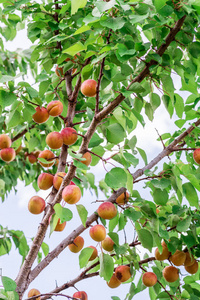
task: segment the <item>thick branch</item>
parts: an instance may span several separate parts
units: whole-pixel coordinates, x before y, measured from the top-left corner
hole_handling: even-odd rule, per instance
[[[59,292],[64,290],[70,287],[73,287],[76,283],[81,281],[82,280],[87,279],[96,276],[100,275],[99,274],[98,270],[97,272],[87,274],[88,270],[89,271],[99,264],[99,261],[89,267],[85,269],[82,273],[72,280],[67,283],[64,284],[60,286],[55,288],[51,293],[59,293]],[[147,263],[155,260],[155,257],[149,257],[149,258],[139,261],[139,265],[145,264]],[[49,297],[47,296],[45,296],[40,299],[42,300],[49,299]]]

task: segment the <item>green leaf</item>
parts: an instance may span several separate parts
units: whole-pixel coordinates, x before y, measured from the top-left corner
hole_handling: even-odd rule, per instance
[[[132,192],[133,188],[133,178],[129,171],[128,170],[126,171],[127,177],[127,188],[130,193]]]
[[[161,75],[161,79],[163,86],[164,93],[166,93],[171,99],[173,103],[174,100],[174,90],[175,90],[173,82],[171,77],[167,75]]]
[[[144,20],[148,18],[146,17],[150,16],[148,14],[140,15],[139,15],[134,14],[130,15],[130,20],[131,24],[134,24],[142,22]]]
[[[151,122],[153,119],[153,109],[150,103],[146,102],[145,105],[145,113]]]
[[[154,111],[159,107],[161,102],[160,99],[159,95],[155,93],[151,93],[150,96],[150,102],[152,107]]]
[[[0,299],[3,300],[8,300],[8,297],[2,294],[0,290]]]
[[[123,141],[126,135],[124,130],[122,126],[120,124],[116,123],[109,125],[106,129],[106,137],[108,142],[115,144],[117,144]]]
[[[104,140],[101,138],[100,137],[97,133],[94,133],[89,143],[89,147],[88,145],[89,148],[95,147],[102,143]]]
[[[83,249],[82,249],[79,256],[79,264],[80,268],[82,268],[86,266],[94,250],[92,248],[88,247]]]
[[[129,208],[124,211],[124,215],[128,217],[128,218],[134,222],[138,220],[142,215],[140,211],[136,211],[135,209],[130,207],[131,208]]]
[[[136,167],[138,165],[139,161],[139,159],[138,159],[133,155],[129,153],[124,153],[123,155],[128,162],[130,162],[133,167]]]
[[[29,149],[29,153],[33,151],[40,143],[39,139],[35,137],[32,137],[29,141],[29,145],[28,143]],[[48,163],[47,162],[46,159],[44,162]]]
[[[138,235],[138,238],[144,248],[148,249],[151,253],[153,245],[153,237],[150,231],[146,229],[141,229],[137,231]]]
[[[2,276],[1,278],[3,286],[4,286],[5,291],[15,291],[15,290],[17,286],[15,282],[15,281],[10,278],[6,276]]]
[[[79,52],[84,51],[82,50],[87,50],[87,46],[85,46],[80,42],[78,42],[76,43],[70,47],[64,50],[63,49],[63,53],[66,53],[72,56],[73,56]]]
[[[15,110],[11,112],[10,112],[8,116],[8,120],[7,118],[6,123],[9,129],[14,127],[18,125],[19,124],[21,120],[21,116],[19,112],[20,111]]]
[[[195,206],[197,209],[199,206],[199,201],[197,193],[193,185],[189,182],[185,183],[184,183],[182,187],[183,187],[183,192],[186,198],[191,206]]]
[[[158,205],[166,205],[166,204],[168,200],[168,192],[166,190],[156,189],[153,193],[154,202]]]
[[[89,25],[83,25],[83,26],[79,28],[79,29],[75,31],[74,35],[76,35],[87,31],[91,29]]]
[[[177,225],[176,230],[182,232],[188,231],[187,230],[189,227],[191,223],[192,217],[193,216],[187,216],[186,218],[180,221],[179,222]]]
[[[100,259],[100,271],[99,273],[100,277],[104,278],[104,280],[109,281],[111,277],[113,274],[114,267],[114,263],[112,257],[108,254],[106,254],[102,252],[99,257]]]
[[[105,19],[101,20],[100,23],[103,27],[107,27],[113,30],[114,31],[115,31],[122,28],[124,26],[125,22],[126,21],[122,18],[124,17],[110,18],[110,16]]]
[[[9,291],[7,292],[8,298],[8,300],[19,300],[19,294],[15,291]]]
[[[92,161],[90,165],[93,166],[94,166],[99,162],[101,156],[102,158],[105,152],[104,148],[101,146],[96,146],[98,147],[94,147],[91,151],[96,154],[100,156],[100,157],[99,157],[95,155],[91,154],[92,158]]]
[[[117,4],[115,0],[110,0],[109,2],[99,1],[97,3],[97,0],[95,4],[99,11],[101,13],[112,8],[113,7]]]
[[[129,89],[129,91],[131,91],[137,93],[141,93],[145,92],[145,90],[141,84],[137,82],[133,82],[135,83],[132,83]]]
[[[127,176],[126,172],[122,169],[118,167],[112,169],[108,172],[105,177],[105,182],[108,186],[112,188],[117,189],[121,187],[126,187],[127,177]]]
[[[118,247],[119,244],[119,237],[117,233],[113,232],[109,232],[108,234],[109,236]]]
[[[134,136],[128,141],[128,145],[131,149],[132,151],[135,147],[137,142],[137,140],[136,136]]]
[[[183,99],[179,94],[175,94],[175,107],[176,113],[179,118],[183,118],[182,117],[184,110],[184,103]]]
[[[134,109],[132,109],[132,112],[134,115],[136,117],[143,127],[145,126],[145,122],[144,121],[143,116]]]
[[[195,41],[191,43],[190,44],[188,48],[190,54],[195,58],[199,58],[200,46],[200,42]]]
[[[84,8],[86,6],[87,2],[87,0],[71,0],[71,15],[75,14],[78,10],[80,8]]]
[[[166,5],[167,0],[154,0],[153,2],[155,6],[157,11],[159,11],[162,7]]]
[[[147,157],[145,151],[142,149],[137,147],[137,149],[141,156],[146,166],[148,164],[147,159]]]
[[[72,219],[73,215],[73,213],[67,208],[62,207],[60,203],[58,203],[54,205],[54,209],[56,214],[59,219],[60,219],[61,223],[64,223],[66,221],[70,221]]]
[[[165,300],[171,299],[171,298],[167,292],[163,291],[164,292],[159,293],[156,298],[156,299],[160,299]]]
[[[47,256],[49,252],[49,247],[44,241],[41,246],[43,252],[45,256]]]
[[[50,80],[45,80],[47,81],[42,81],[39,86],[39,97],[43,97],[47,90],[51,82]]]
[[[0,107],[1,105],[3,109],[8,106],[9,106],[14,103],[17,99],[16,95],[13,93],[2,90],[0,90]]]
[[[81,220],[84,227],[86,227],[86,223],[88,214],[88,212],[84,206],[80,204],[77,204],[76,207]]]

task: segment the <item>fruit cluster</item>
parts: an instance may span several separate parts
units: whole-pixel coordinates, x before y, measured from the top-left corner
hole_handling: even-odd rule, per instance
[[[198,264],[197,260],[194,259],[193,255],[188,252],[178,250],[173,254],[169,251],[165,242],[163,240],[162,245],[162,252],[160,253],[157,247],[155,251],[155,256],[156,260],[162,261],[168,259],[170,263],[174,264],[170,266],[166,266],[163,271],[163,275],[166,280],[166,281],[171,282],[178,280],[179,276],[179,269],[174,266],[184,266],[185,270],[189,273],[191,274],[195,274],[198,270]]]
[[[12,142],[9,136],[5,134],[1,134],[0,137],[0,156],[2,160],[6,162],[10,162],[14,160],[16,155],[15,150],[12,148],[11,147]]]
[[[41,295],[40,291],[38,289],[34,288],[30,289],[32,290],[29,290],[28,294],[28,298],[30,298],[34,297],[35,300],[40,300],[41,298],[42,297],[38,295]],[[83,300],[88,300],[88,296],[87,296],[86,292],[82,291],[78,291],[74,293],[72,297],[73,298]],[[37,296],[39,297],[36,297]]]

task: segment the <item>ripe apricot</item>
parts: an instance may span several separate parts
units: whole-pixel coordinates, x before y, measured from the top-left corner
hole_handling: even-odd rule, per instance
[[[191,266],[195,261],[194,257],[193,256],[192,254],[191,256],[189,252],[186,252],[186,258],[184,264],[184,266]]]
[[[118,287],[121,283],[121,281],[119,281],[115,274],[113,274],[109,281],[108,283],[107,281],[107,285],[111,288],[115,288]]]
[[[147,272],[145,273],[144,273],[142,277],[142,281],[145,286],[150,287],[154,286],[157,282],[157,277],[155,273],[151,272]]]
[[[103,241],[105,239],[106,235],[106,230],[104,226],[100,224],[99,224],[92,226],[89,231],[89,233],[92,239],[98,242]]]
[[[122,265],[118,266],[115,270],[115,275],[120,282],[124,282],[128,280],[131,276],[130,267],[126,265]]]
[[[128,192],[124,193],[121,194],[121,195],[117,197],[116,202],[117,203],[120,205],[124,205],[125,204],[129,201],[129,196],[130,196]]]
[[[38,289],[32,288],[33,289],[29,290],[28,294],[28,298],[30,298],[41,294],[39,290]],[[37,300],[40,300],[42,298],[40,297],[37,297],[33,299]]]
[[[184,264],[186,257],[186,253],[182,251],[178,250],[176,250],[176,251],[173,255],[172,254],[169,258],[172,263],[176,266],[180,266]]]
[[[185,270],[189,273],[191,274],[195,274],[198,270],[198,262],[195,260],[193,264],[189,266],[185,266]]]
[[[77,236],[74,240],[73,243],[68,245],[69,250],[74,253],[77,253],[83,248],[84,244],[84,240],[81,236]]]
[[[166,266],[163,270],[163,277],[164,277],[166,281],[170,282],[174,282],[179,279],[179,272],[178,268],[177,268],[173,266]]]

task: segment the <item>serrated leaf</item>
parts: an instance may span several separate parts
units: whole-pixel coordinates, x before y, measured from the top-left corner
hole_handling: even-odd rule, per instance
[[[188,48],[189,52],[194,58],[198,58],[199,56],[200,46],[200,42],[194,41],[192,44],[191,42]]]
[[[5,291],[15,291],[15,290],[17,286],[16,282],[10,278],[6,276],[2,276],[1,278],[3,286],[4,286]]]
[[[110,16],[105,19],[101,20],[100,23],[103,27],[107,27],[113,30],[114,31],[115,31],[122,28],[124,26],[125,22],[125,21],[122,17],[110,18]]]
[[[145,113],[150,121],[154,120],[153,119],[153,109],[150,103],[146,102],[145,105]]]
[[[112,257],[108,254],[106,254],[102,252],[99,257],[100,259],[100,270],[99,275],[105,279],[103,280],[109,281],[111,277],[113,274],[114,267],[114,263]]]
[[[88,25],[83,25],[83,26],[79,28],[79,29],[75,31],[74,35],[76,35],[84,32],[90,30],[90,26]]]
[[[19,124],[21,119],[21,115],[20,115],[19,111],[16,110],[11,112],[8,115],[8,119],[6,119],[6,123],[9,129],[14,127],[18,125]]]
[[[61,206],[60,203],[58,203],[54,205],[54,209],[56,214],[60,220],[61,222],[62,223],[66,221],[70,221],[72,219],[73,215],[73,213],[67,208]]]
[[[193,216],[189,216],[187,217],[183,220],[179,221],[179,223],[177,225],[176,230],[182,232],[188,231],[187,230],[189,227],[191,223],[192,217]]]
[[[150,102],[154,111],[159,107],[161,102],[160,99],[159,95],[155,93],[151,93],[150,96]]]
[[[166,205],[166,204],[168,200],[168,192],[166,190],[156,189],[155,190],[153,193],[154,202],[158,205]]]
[[[107,2],[101,1],[99,1],[95,3],[95,4],[99,11],[101,13],[107,10],[108,10],[117,4],[115,0],[110,0],[110,1],[106,3]]]
[[[142,149],[137,147],[137,149],[139,152],[146,166],[148,164],[147,157],[145,151]]]
[[[153,245],[153,237],[150,231],[146,229],[141,229],[137,231],[138,235],[138,238],[144,248],[148,249],[151,253]]]
[[[19,300],[19,294],[15,291],[9,291],[7,292],[8,298],[6,299],[11,300]]]
[[[82,249],[79,256],[79,264],[80,268],[82,268],[86,266],[94,250],[92,248],[88,247],[83,249]]]
[[[139,159],[138,159],[133,155],[129,153],[123,153],[123,155],[128,162],[130,162],[133,167],[136,167],[138,165],[139,161]]]
[[[45,256],[47,256],[49,252],[49,247],[44,241],[41,246],[43,252]]]
[[[0,105],[4,108],[11,105],[12,104],[17,100],[17,96],[14,93],[8,92],[4,90],[0,90]]]
[[[121,187],[126,187],[127,178],[127,174],[126,173],[123,169],[117,167],[112,169],[108,172],[105,177],[105,182],[108,186],[112,188],[117,189]]]
[[[124,211],[124,215],[126,216],[131,220],[135,222],[136,221],[142,216],[142,213],[140,211],[136,211],[136,210],[130,207],[131,208],[129,208]]]
[[[197,193],[193,185],[189,182],[185,183],[184,183],[182,187],[183,187],[183,191],[184,195],[188,201],[191,206],[195,206],[197,209],[199,206],[199,201]]]
[[[77,43],[68,48],[64,50],[63,49],[63,53],[66,53],[72,56],[73,56],[79,52],[84,51],[82,50],[87,50],[87,46],[84,46],[81,42],[77,42]]]
[[[155,6],[157,11],[159,11],[162,7],[166,5],[167,0],[154,0],[154,2],[153,2]]]
[[[80,8],[84,8],[87,3],[87,0],[71,0],[71,15],[75,14],[78,10]]]
[[[127,188],[130,193],[132,193],[133,187],[133,178],[131,174],[130,175],[130,171],[129,173],[127,169],[126,173],[127,175]]]
[[[106,129],[106,137],[108,142],[115,144],[117,144],[123,141],[126,135],[124,130],[122,126],[120,124],[117,123],[109,125]]]
[[[80,204],[79,204],[77,205],[76,206],[77,210],[81,220],[84,227],[86,227],[86,223],[88,214],[88,212],[84,206]]]
[[[108,235],[118,247],[119,244],[119,237],[117,233],[113,232],[109,232]]]

